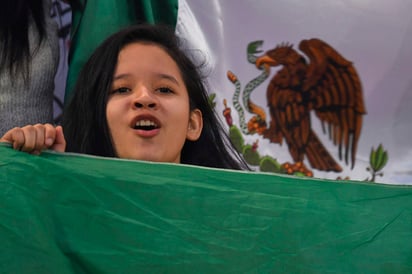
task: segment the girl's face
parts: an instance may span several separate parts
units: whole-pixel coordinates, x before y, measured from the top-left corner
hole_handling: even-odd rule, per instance
[[[201,111],[197,109],[190,111],[188,94],[179,69],[176,63],[161,47],[156,45],[136,42],[128,45],[120,51],[113,79],[112,88],[107,102],[106,115],[111,136],[117,157],[121,158],[162,162],[180,163],[181,151],[186,140],[196,141],[201,133],[203,123]]]

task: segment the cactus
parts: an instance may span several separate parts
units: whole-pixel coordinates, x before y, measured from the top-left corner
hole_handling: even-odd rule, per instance
[[[244,142],[243,135],[242,135],[240,130],[237,126],[233,125],[229,128],[229,137],[231,140],[234,146],[239,153],[241,153],[243,152]]]
[[[372,147],[370,155],[370,159],[369,162],[370,166],[366,169],[371,173],[372,177],[369,181],[374,182],[376,178],[376,176],[383,176],[383,172],[381,171],[387,163],[388,161],[388,155],[387,151],[384,150],[382,144],[379,144],[378,148],[376,150]]]
[[[260,165],[260,171],[266,172],[279,173],[285,173],[285,172],[282,167],[278,162],[277,160],[269,156],[265,156],[261,158]]]
[[[244,158],[248,164],[256,166],[259,165],[260,160],[260,156],[258,152],[257,151],[253,149],[251,145],[245,145],[243,148],[242,155],[243,153]]]
[[[216,105],[215,99],[216,97],[216,93],[213,93],[209,95],[208,98],[209,105],[210,105],[212,109],[214,109]]]

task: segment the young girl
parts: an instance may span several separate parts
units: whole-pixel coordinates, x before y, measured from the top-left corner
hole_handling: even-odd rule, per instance
[[[63,120],[64,136],[61,126],[55,127],[49,124],[43,125],[39,124],[11,130],[4,135],[1,141],[12,142],[15,149],[37,154],[43,149],[52,149],[61,152],[65,151],[109,157],[114,157],[161,162],[172,162],[221,168],[248,169],[247,165],[232,145],[214,110],[210,106],[204,84],[197,68],[180,47],[179,41],[172,30],[165,26],[141,25],[127,28],[111,36],[99,46],[84,67],[77,82],[74,95],[64,112]]]

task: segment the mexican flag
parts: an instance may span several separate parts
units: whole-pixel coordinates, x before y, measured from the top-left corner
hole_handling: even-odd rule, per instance
[[[224,0],[148,1],[82,0],[85,10],[74,6],[73,39],[70,60],[69,88],[86,58],[103,39],[121,27],[138,22],[166,22],[174,26],[188,53],[195,53],[193,61],[207,64],[202,70],[208,77],[210,98],[236,146],[256,172],[236,171],[168,163],[158,163],[46,151],[40,155],[32,155],[12,149],[9,144],[0,143],[0,266],[2,273],[340,273],[412,273],[412,187],[399,184],[411,184],[411,101],[410,82],[412,37],[411,4],[400,0],[374,2],[372,6],[365,1],[303,1],[281,0],[276,1]]]
[[[412,66],[410,50],[412,46],[412,27],[407,10],[412,7],[412,3],[396,0],[389,5],[382,2],[369,5],[348,0],[326,4],[321,0],[307,2],[282,0],[274,2],[260,1],[251,2],[246,0],[230,1],[217,0],[213,1],[180,0],[156,1],[117,1],[87,0],[82,11],[74,9],[72,50],[70,54],[70,67],[66,99],[69,95],[80,68],[92,51],[105,37],[126,25],[142,22],[170,24],[184,41],[187,52],[195,55],[195,62],[206,65],[203,72],[207,76],[211,99],[237,148],[255,170],[301,176],[311,176],[336,180],[345,179],[393,184],[412,184],[412,145],[409,139],[412,135],[410,77]]]

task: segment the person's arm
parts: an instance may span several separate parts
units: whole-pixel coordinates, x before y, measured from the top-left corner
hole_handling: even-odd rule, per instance
[[[16,127],[6,132],[0,140],[0,142],[6,142],[11,143],[14,149],[23,151],[32,154],[40,154],[42,150],[49,149],[54,150],[60,152],[64,152],[66,147],[66,142],[64,137],[63,130],[61,126],[54,126],[50,124],[37,124],[35,125],[30,125],[20,128]]]

